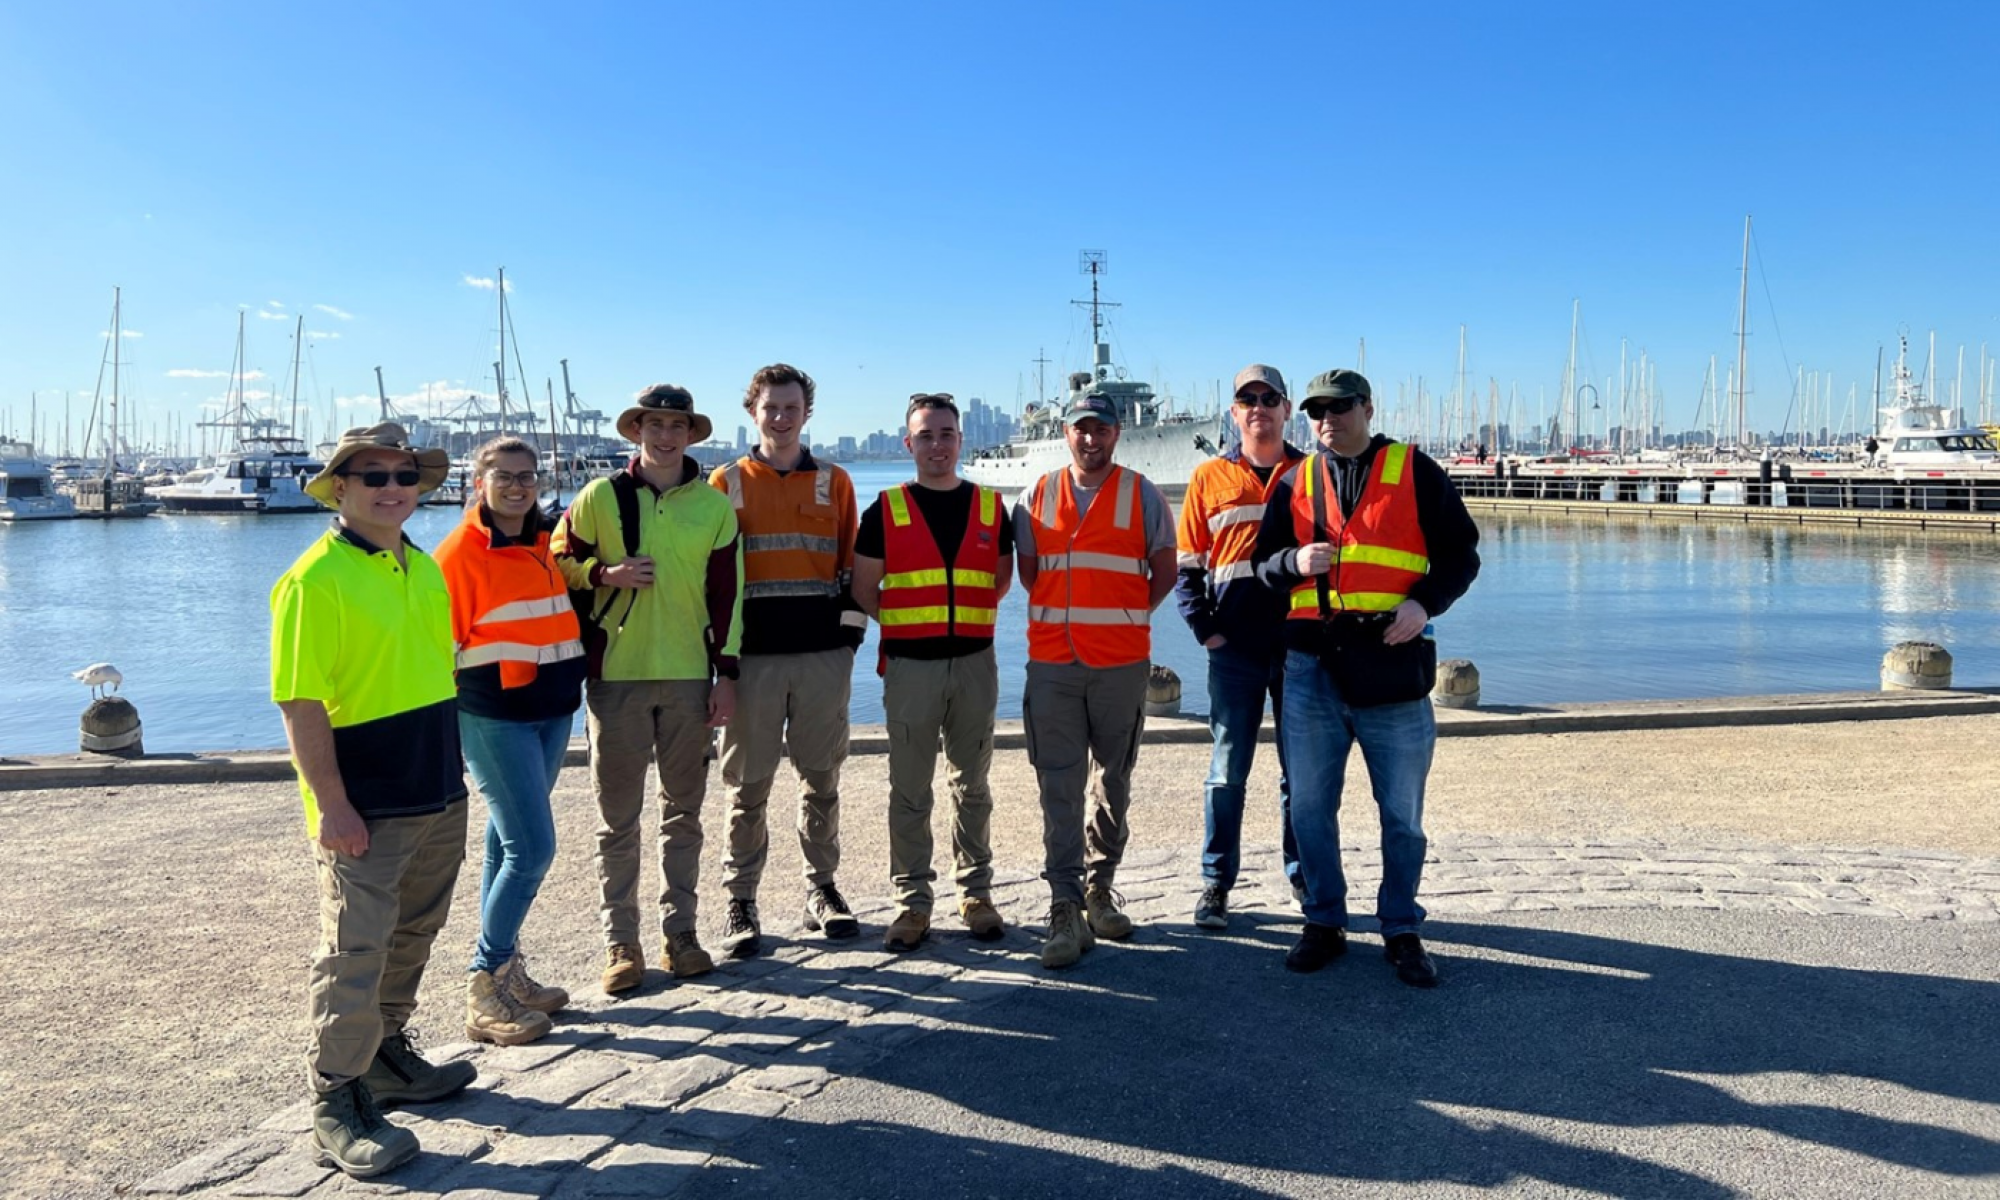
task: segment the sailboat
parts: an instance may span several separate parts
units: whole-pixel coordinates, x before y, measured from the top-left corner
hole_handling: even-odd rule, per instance
[[[218,456],[214,464],[193,470],[171,485],[150,490],[167,514],[275,514],[320,512],[322,507],[304,491],[304,484],[322,468],[299,437],[276,434],[276,422],[251,416],[244,394],[244,318],[240,312],[231,401],[223,419],[213,425],[238,431],[234,448]]]
[[[143,481],[129,474],[120,475],[118,463],[120,428],[118,414],[121,375],[122,289],[115,287],[112,323],[107,353],[110,357],[112,381],[107,418],[102,426],[104,433],[100,471],[77,478],[72,496],[78,517],[109,519],[147,516],[162,508],[161,502],[148,496]],[[99,397],[94,394],[91,421],[96,422]]]

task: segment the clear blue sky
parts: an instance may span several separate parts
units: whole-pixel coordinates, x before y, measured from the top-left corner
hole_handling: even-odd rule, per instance
[[[1822,371],[1868,395],[1878,346],[1908,325],[1919,361],[1935,328],[1947,387],[1962,343],[1968,406],[1981,342],[2000,354],[2000,108],[1991,91],[2000,21],[1991,5],[1429,5],[1420,16],[1357,4],[1183,5],[507,5],[44,4],[0,2],[0,418],[24,428],[30,393],[90,392],[115,284],[125,289],[129,391],[152,422],[220,397],[230,363],[238,310],[249,312],[249,364],[274,380],[289,371],[291,314],[305,313],[313,434],[371,417],[377,363],[395,396],[491,389],[495,296],[472,283],[503,265],[534,394],[566,357],[583,403],[613,412],[650,381],[685,382],[728,433],[751,370],[782,358],[820,379],[817,438],[895,424],[910,391],[938,389],[1014,406],[1045,347],[1053,381],[1088,358],[1077,251],[1108,250],[1118,358],[1136,375],[1203,400],[1246,361],[1271,360],[1295,379],[1353,360],[1360,337],[1380,396],[1418,375],[1448,391],[1463,322],[1473,383],[1558,391],[1574,299],[1581,299],[1590,377],[1615,373],[1621,336],[1653,356],[1670,426],[1691,423],[1709,354],[1732,358],[1743,217],[1755,213],[1760,256],[1751,273],[1752,424],[1783,422],[1794,367]]]

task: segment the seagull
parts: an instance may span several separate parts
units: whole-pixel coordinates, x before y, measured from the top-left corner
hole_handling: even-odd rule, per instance
[[[93,699],[103,698],[103,689],[107,687],[115,691],[122,683],[122,673],[109,663],[99,662],[85,667],[71,673],[73,679],[92,688]]]

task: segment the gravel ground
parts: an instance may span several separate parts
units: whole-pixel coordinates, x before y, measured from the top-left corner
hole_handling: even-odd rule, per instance
[[[157,787],[0,793],[0,965],[0,1093],[12,1102],[0,1138],[0,1194],[110,1196],[232,1132],[253,1126],[300,1095],[304,969],[313,938],[313,886],[295,789],[282,784],[220,788]],[[1722,836],[1793,846],[1901,848],[2000,856],[2000,808],[1982,746],[1991,718],[1968,717],[1753,728],[1447,739],[1440,744],[1427,823],[1435,834],[1648,838],[1691,843]],[[582,993],[595,989],[599,940],[589,846],[595,816],[583,772],[566,772],[556,799],[561,850],[525,933],[538,977]],[[1199,843],[1204,747],[1148,745],[1137,767],[1133,849]],[[856,902],[886,898],[885,760],[871,755],[848,764],[845,889]],[[439,1042],[459,1039],[460,971],[477,923],[472,903],[482,811],[474,800],[472,854],[416,1022]],[[1009,751],[996,763],[996,862],[1018,876],[1039,869],[1041,828],[1025,756]],[[798,851],[791,837],[776,837],[764,901],[767,927],[796,925]],[[1277,841],[1275,803],[1253,803],[1245,840],[1268,845]],[[1350,840],[1372,841],[1373,819],[1365,803],[1351,809]],[[714,921],[719,837],[708,850],[707,921]],[[1275,767],[1269,751],[1261,755],[1254,794],[1273,795]]]

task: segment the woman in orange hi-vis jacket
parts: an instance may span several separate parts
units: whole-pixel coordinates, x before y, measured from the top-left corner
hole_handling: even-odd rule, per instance
[[[534,448],[514,437],[487,442],[475,455],[476,500],[435,554],[451,593],[461,739],[467,766],[489,808],[480,897],[481,926],[468,985],[466,1035],[473,1040],[515,1045],[544,1036],[552,1026],[548,1016],[568,1003],[568,992],[534,982],[518,947],[518,934],[554,856],[555,836],[550,797],[566,751],[586,669],[578,622],[550,550],[550,537],[537,504],[540,479]]]

